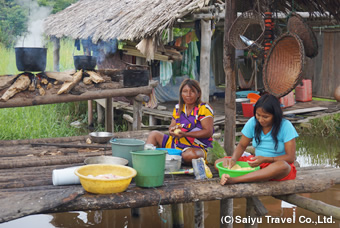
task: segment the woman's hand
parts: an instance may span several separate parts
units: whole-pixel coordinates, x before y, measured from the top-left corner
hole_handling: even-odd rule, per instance
[[[250,162],[249,160],[248,163],[251,167],[256,167],[266,162],[266,157],[260,156],[257,156],[250,158]]]
[[[236,160],[234,158],[226,157],[225,158],[221,158],[216,160],[215,163],[215,167],[217,170],[216,164],[222,162],[223,167],[229,168],[230,169],[236,164]]]

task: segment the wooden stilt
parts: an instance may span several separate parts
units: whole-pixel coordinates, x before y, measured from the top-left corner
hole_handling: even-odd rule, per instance
[[[254,203],[253,199],[251,197],[247,197],[246,200],[246,216],[247,218],[251,218],[252,223],[245,223],[245,228],[254,227],[258,227],[258,222],[256,220],[257,215],[256,215]]]
[[[140,209],[138,208],[131,208],[131,215],[134,217],[139,217],[140,215]]]
[[[171,204],[172,217],[173,221],[173,228],[180,228],[184,227],[184,217],[183,204]]]
[[[203,201],[199,201],[194,203],[194,208],[195,212],[194,210],[195,226],[197,228],[203,228],[204,226],[204,203]]]
[[[222,199],[220,202],[220,212],[221,222],[220,227],[223,228],[232,228],[233,226],[232,219],[230,218],[233,218],[233,199],[231,198],[229,199]]]

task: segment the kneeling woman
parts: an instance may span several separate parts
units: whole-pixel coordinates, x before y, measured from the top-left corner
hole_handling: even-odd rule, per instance
[[[191,160],[202,157],[206,160],[207,148],[213,146],[211,145],[213,132],[213,110],[209,105],[201,102],[201,89],[198,82],[196,80],[186,79],[181,83],[179,94],[180,99],[178,104],[174,107],[171,123],[169,127],[169,136],[158,131],[153,131],[150,133],[146,143],[154,145],[163,148],[174,148],[182,150],[182,159],[185,164],[191,164]]]
[[[295,179],[296,175],[296,169],[294,165],[296,150],[296,144],[295,139],[298,135],[293,125],[287,120],[283,118],[283,114],[280,105],[279,100],[273,95],[266,94],[262,96],[255,105],[254,110],[254,117],[250,118],[242,130],[242,136],[240,141],[233,153],[232,157],[227,157],[216,160],[215,165],[222,161],[224,166],[230,168],[234,166],[237,160],[242,161],[247,161],[251,167],[260,166],[261,169],[242,176],[231,178],[228,174],[223,174],[220,181],[221,185],[245,182],[255,182],[271,180],[280,181],[292,179]],[[251,141],[255,149],[255,156],[241,157],[241,156]]]

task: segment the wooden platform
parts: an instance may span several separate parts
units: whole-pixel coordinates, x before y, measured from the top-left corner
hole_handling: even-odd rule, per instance
[[[307,102],[298,102],[294,105],[290,107],[283,109],[283,113],[285,118],[289,120],[294,124],[298,124],[300,123],[307,122],[312,119],[319,118],[324,116],[331,115],[336,113],[340,113],[340,102],[320,101],[313,101]],[[170,122],[172,117],[172,112],[177,102],[173,101],[173,102],[160,103],[161,110],[157,109],[148,108],[144,106],[142,108],[142,112],[143,116],[147,116],[151,117],[149,123],[153,119],[165,120]],[[225,116],[224,111],[225,106],[224,103],[224,99],[219,98],[211,102],[210,105],[213,107],[215,116],[214,121],[214,126],[218,125],[224,127]],[[128,113],[133,113],[133,107],[131,104],[124,102],[118,101],[113,103],[113,108],[124,111]],[[244,125],[249,118],[245,117],[241,115],[236,115],[236,125]],[[105,108],[105,99],[96,99],[95,101],[103,107]],[[142,126],[142,129],[157,129],[152,123],[150,126]],[[167,129],[168,126],[159,126],[158,129],[163,128]]]
[[[339,169],[318,167],[299,169],[297,179],[283,182],[269,182],[223,186],[219,184],[218,174],[213,170],[214,178],[206,180],[195,180],[194,175],[166,175],[163,187],[154,188],[138,188],[133,181],[126,192],[106,195],[96,195],[85,192],[81,185],[59,186],[52,186],[52,170],[74,166],[84,165],[83,162],[86,157],[100,155],[112,155],[110,144],[93,144],[89,145],[85,143],[87,136],[72,137],[43,139],[0,141],[0,205],[0,223],[8,221],[28,215],[42,213],[71,211],[76,210],[82,211],[86,210],[132,208],[144,207],[161,204],[171,204],[202,201],[225,199],[243,197],[266,196],[280,196],[289,194],[300,193],[322,192],[333,185],[340,183],[340,174]],[[134,132],[115,133],[115,137],[122,138],[135,138],[145,140],[150,131],[136,131]]]

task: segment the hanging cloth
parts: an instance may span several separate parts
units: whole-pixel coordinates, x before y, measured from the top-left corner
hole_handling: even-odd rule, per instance
[[[238,69],[238,82],[241,89],[249,89],[254,86],[254,81],[255,75],[253,72],[250,79],[251,80],[247,81],[245,80],[242,73],[240,69]]]
[[[190,79],[195,79],[196,77],[195,71],[196,67],[196,59],[198,55],[199,57],[199,52],[197,46],[197,42],[195,41],[193,41],[188,44],[188,49],[184,51],[183,56],[181,67],[181,75],[188,75]]]
[[[169,62],[160,61],[160,84],[163,86],[167,85],[170,81],[171,78],[173,74],[172,68],[172,64],[173,63]]]

